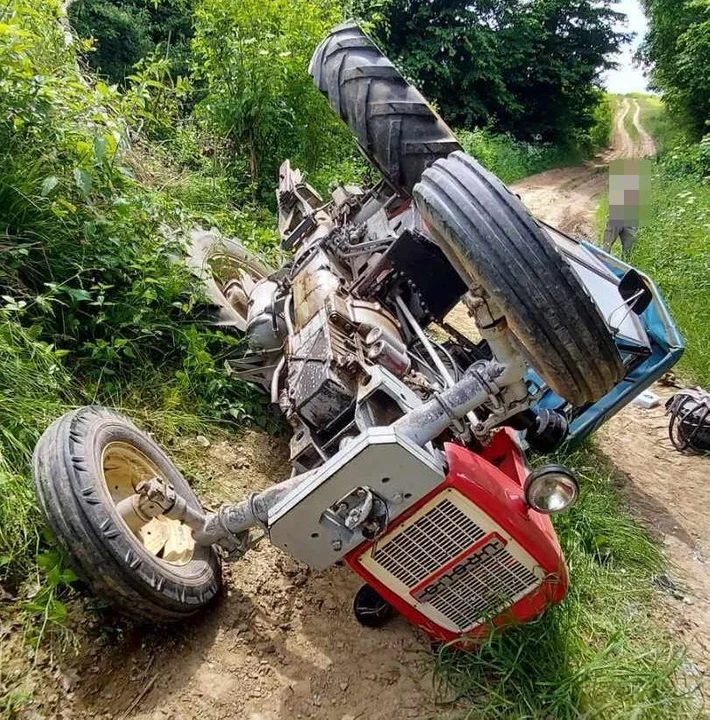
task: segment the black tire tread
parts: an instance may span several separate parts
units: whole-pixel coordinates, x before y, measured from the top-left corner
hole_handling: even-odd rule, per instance
[[[550,238],[513,194],[494,176],[464,152],[455,152],[447,159],[438,161],[425,172],[414,193],[419,210],[433,230],[438,242],[469,287],[480,284],[502,308],[511,330],[546,383],[561,396],[576,405],[583,405],[597,400],[609,391],[624,375],[623,365],[611,333],[598,309],[572,268],[561,255]]]
[[[179,621],[196,613],[216,597],[221,587],[220,560],[210,548],[198,550],[195,558],[177,572],[165,569],[160,562],[142,555],[127,537],[130,533],[101,501],[95,469],[91,460],[92,448],[87,447],[92,429],[100,425],[121,426],[128,434],[142,437],[152,448],[153,458],[161,468],[168,468],[171,481],[190,504],[200,505],[197,498],[165,454],[126,417],[102,407],[89,406],[67,413],[56,420],[42,435],[33,454],[33,476],[40,508],[59,544],[71,559],[79,576],[95,594],[133,620],[158,623]]]
[[[328,37],[322,41],[314,53],[309,69],[316,85],[328,98],[332,107],[353,131],[361,147],[370,160],[400,193],[409,195],[424,170],[438,158],[442,158],[461,148],[453,133],[417,90],[409,84],[369,37],[353,22],[346,22],[333,29]]]

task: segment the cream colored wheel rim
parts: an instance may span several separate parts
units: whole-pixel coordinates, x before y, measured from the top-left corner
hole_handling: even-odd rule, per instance
[[[102,478],[115,505],[134,494],[135,488],[141,481],[156,477],[162,480],[167,480],[155,464],[136,448],[124,442],[111,442],[103,450],[101,464]],[[180,521],[159,516],[142,526],[136,536],[148,552],[161,561],[173,566],[184,566],[192,560],[195,548],[195,543],[190,529]]]
[[[248,310],[248,298],[252,285],[266,276],[254,268],[247,259],[242,259],[223,252],[217,252],[209,258],[208,263],[211,273],[221,292],[227,301],[242,317],[246,318]]]

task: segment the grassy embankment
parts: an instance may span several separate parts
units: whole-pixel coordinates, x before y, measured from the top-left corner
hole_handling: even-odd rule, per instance
[[[637,95],[641,108],[641,123],[656,141],[658,152],[653,168],[651,196],[646,219],[631,257],[631,262],[650,274],[660,287],[687,344],[686,352],[677,369],[685,381],[710,387],[710,329],[707,318],[707,309],[710,305],[710,162],[710,138],[700,143],[689,140],[684,131],[670,115],[657,97]],[[603,203],[598,216],[601,231],[606,220],[606,207]]]

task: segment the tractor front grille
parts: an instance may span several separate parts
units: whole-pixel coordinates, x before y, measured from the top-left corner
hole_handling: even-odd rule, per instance
[[[429,502],[388,536],[384,536],[360,561],[372,574],[424,614],[455,632],[466,632],[496,615],[539,586],[542,578],[534,572],[535,562],[525,551],[471,501],[456,490],[447,489]]]
[[[485,536],[484,531],[456,505],[445,498],[441,503],[435,506],[411,524],[406,531],[394,537],[391,541],[379,546],[373,554],[373,559],[400,581],[412,588],[435,571]]]
[[[428,603],[462,630],[487,616],[491,617],[511,604],[511,600],[529,588],[533,588],[539,583],[532,571],[512,557],[499,537],[493,535],[482,546],[463,557],[449,569],[412,594],[420,603]]]

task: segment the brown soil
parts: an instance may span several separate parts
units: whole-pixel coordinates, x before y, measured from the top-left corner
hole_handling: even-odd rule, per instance
[[[669,562],[669,570],[661,584],[667,618],[687,645],[694,672],[704,673],[706,689],[710,680],[710,576],[708,572],[710,559],[710,458],[677,452],[668,437],[668,419],[665,415],[665,401],[678,389],[657,383],[651,390],[663,400],[657,407],[646,410],[632,404],[605,424],[597,434],[597,444],[618,469],[622,489],[633,511],[662,543]]]
[[[24,686],[36,692],[35,717],[175,720],[230,718],[238,720],[289,720],[296,718],[389,720],[394,714],[399,718],[447,718],[446,708],[436,704],[432,672],[433,660],[428,641],[400,617],[378,633],[359,626],[351,611],[353,597],[361,582],[343,565],[320,573],[311,572],[265,542],[243,559],[226,567],[224,597],[211,609],[180,627],[150,630],[129,628],[116,638],[101,638],[101,625],[77,628],[81,642],[77,654],[61,659],[43,658]],[[170,449],[172,455],[201,478],[200,487],[206,503],[215,505],[227,498],[238,500],[288,475],[287,443],[258,431],[247,431],[236,443],[225,439],[204,447],[193,439]],[[2,652],[4,674],[11,671],[11,652]],[[76,615],[85,623],[86,615],[79,610]],[[56,687],[47,684],[51,672]],[[27,664],[19,657],[18,669]]]
[[[321,718],[325,720],[388,720],[392,718],[446,718],[455,707],[437,701],[432,679],[432,658],[427,640],[401,618],[377,633],[359,627],[351,612],[352,598],[360,582],[345,566],[318,573],[310,572],[264,542],[244,559],[226,567],[226,596],[210,610],[182,627],[150,630],[127,629],[117,637],[100,637],[103,626],[78,627],[79,652],[67,659],[44,657],[26,677],[23,687],[36,692],[35,717],[165,720],[233,718],[239,720],[290,720],[294,718]],[[610,421],[599,434],[599,445],[619,470],[632,509],[664,543],[671,565],[664,616],[689,644],[692,659],[700,671],[709,672],[710,592],[706,561],[710,554],[710,502],[710,460],[675,453],[666,437],[667,424],[660,408],[644,411],[632,406]],[[210,483],[200,483],[207,501],[215,504],[225,498],[237,499],[288,475],[286,442],[249,430],[235,443],[224,439],[207,446],[191,441],[170,451]],[[514,186],[535,214],[569,232],[591,235],[597,199],[607,183],[602,167],[589,166],[545,172]],[[617,117],[614,149],[604,160],[638,151]],[[26,666],[21,650],[7,642],[0,655],[6,673]],[[671,391],[656,388],[664,397]],[[88,615],[78,611],[82,623]]]

